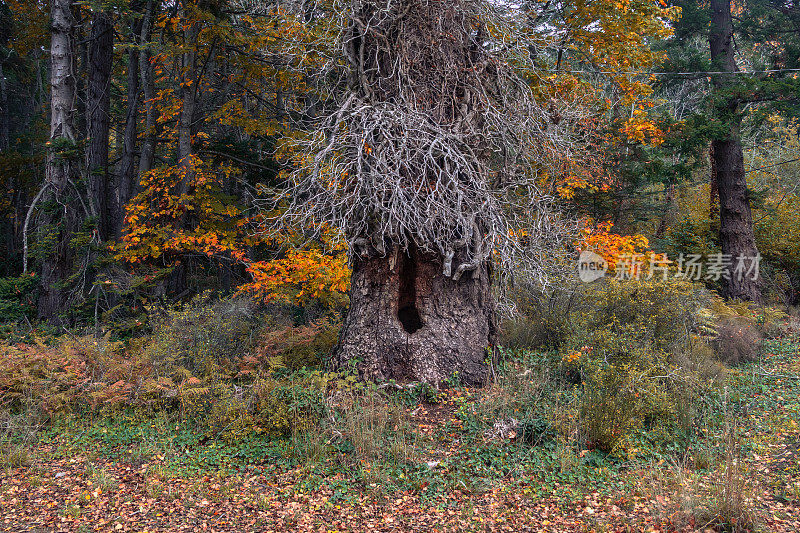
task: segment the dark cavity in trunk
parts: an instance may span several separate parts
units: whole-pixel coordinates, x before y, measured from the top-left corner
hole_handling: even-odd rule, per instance
[[[417,304],[416,283],[416,258],[411,256],[416,254],[412,251],[406,254],[402,254],[399,270],[398,310],[397,316],[404,330],[410,334],[414,334],[424,326]]]

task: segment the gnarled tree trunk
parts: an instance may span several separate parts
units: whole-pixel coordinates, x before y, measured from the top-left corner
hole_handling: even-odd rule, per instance
[[[517,22],[483,1],[362,0],[333,7],[333,15],[342,19],[338,47],[342,56],[326,63],[333,67],[317,79],[326,86],[336,79],[340,90],[325,89],[332,96],[316,123],[323,134],[314,136],[298,151],[313,154],[309,165],[299,165],[286,182],[288,206],[274,205],[280,221],[301,226],[327,224],[347,240],[352,260],[350,306],[332,362],[339,369],[355,368],[362,380],[440,383],[455,376],[464,384],[482,386],[491,380],[497,333],[492,268],[515,269],[534,277],[542,275],[542,246],[561,241],[562,229],[554,229],[550,200],[538,192],[536,168],[549,167],[558,158],[554,142],[561,135],[550,129],[551,113],[540,106],[522,72],[519,62],[530,55],[526,46],[512,52],[507,37],[514,35]]]
[[[437,384],[454,376],[466,385],[483,386],[491,379],[496,332],[495,309],[492,297],[489,266],[485,265],[456,281],[442,274],[443,268],[441,260],[412,249],[407,254],[400,251],[386,257],[358,258],[354,261],[350,296],[351,302],[335,357],[338,368],[356,367],[362,379],[380,381],[393,379],[401,382],[418,381]]]

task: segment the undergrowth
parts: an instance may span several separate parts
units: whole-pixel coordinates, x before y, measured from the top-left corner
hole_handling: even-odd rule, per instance
[[[495,382],[484,390],[464,389],[455,377],[438,388],[429,384],[364,384],[351,375],[327,372],[322,364],[336,337],[336,322],[325,320],[302,325],[266,318],[244,300],[213,301],[206,295],[181,308],[153,312],[151,335],[121,343],[106,337],[68,335],[27,344],[2,345],[0,466],[9,469],[42,461],[40,449],[66,457],[78,452],[92,459],[108,458],[155,470],[159,478],[252,470],[296,473],[297,491],[327,485],[337,498],[349,499],[365,491],[381,498],[405,490],[425,497],[456,490],[474,494],[500,486],[515,487],[531,497],[556,496],[566,502],[578,500],[589,490],[612,493],[649,483],[651,490],[665,490],[679,482],[671,472],[719,473],[714,490],[684,505],[685,514],[722,529],[752,519],[739,459],[744,451],[731,427],[750,399],[741,371],[760,362],[758,358],[732,372],[723,364],[713,342],[732,317],[711,321],[705,312],[714,307],[707,294],[686,282],[613,282],[584,287],[574,299],[555,343],[503,349]],[[651,475],[633,483],[623,473],[649,464]],[[758,314],[738,314],[748,324],[758,328]],[[769,351],[777,351],[784,339],[766,340]]]

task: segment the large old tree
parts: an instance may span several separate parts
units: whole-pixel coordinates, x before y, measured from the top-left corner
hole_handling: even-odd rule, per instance
[[[348,313],[334,358],[338,368],[354,366],[363,379],[440,382],[456,374],[465,384],[480,385],[490,380],[497,330],[493,285],[513,264],[516,270],[540,275],[545,254],[544,240],[559,238],[554,216],[534,184],[539,172],[565,152],[559,141],[566,111],[538,106],[531,87],[535,84],[529,42],[522,38],[525,19],[503,4],[476,0],[435,1],[353,0],[332,9],[341,30],[330,70],[321,77],[334,97],[319,123],[319,133],[298,151],[309,155],[290,177],[286,197],[291,205],[280,221],[335,227],[350,245],[353,272]]]

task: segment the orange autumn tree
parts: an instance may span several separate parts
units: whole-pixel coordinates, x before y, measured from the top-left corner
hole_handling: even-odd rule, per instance
[[[624,258],[629,258],[637,255],[643,258],[648,257],[654,252],[648,251],[649,241],[645,236],[639,234],[631,235],[621,235],[612,232],[613,223],[609,221],[594,225],[591,221],[587,221],[583,230],[583,240],[577,245],[580,251],[589,250],[603,257],[608,263],[609,272],[615,273],[618,266],[624,264],[627,268],[631,268],[630,261],[626,262]],[[636,274],[634,271],[629,274]]]
[[[258,16],[247,13],[226,17],[208,5],[187,2],[183,10],[160,14],[154,25],[163,38],[150,44],[156,97],[146,103],[156,107],[156,126],[162,139],[160,155],[169,161],[140,175],[140,191],[127,205],[124,231],[115,256],[138,271],[165,278],[189,262],[197,268],[229,268],[251,279],[239,288],[265,302],[304,304],[314,298],[330,304],[340,303],[348,287],[349,273],[343,251],[314,240],[287,251],[294,236],[263,236],[254,232],[253,200],[266,184],[274,184],[279,167],[273,155],[283,139],[293,136],[293,116],[303,111],[309,90],[303,82],[302,68],[315,68],[312,56],[296,60],[282,50],[287,38],[295,42],[314,39],[313,32],[325,29],[302,23],[298,15],[277,6]]]
[[[583,0],[556,3],[543,0],[535,0],[530,9],[536,13],[536,20],[555,28],[561,38],[555,51],[555,64],[547,76],[538,76],[548,88],[544,93],[554,100],[580,102],[588,112],[578,123],[578,129],[587,149],[584,156],[566,163],[559,174],[552,176],[551,191],[567,202],[580,202],[578,195],[591,197],[597,193],[608,193],[622,188],[622,178],[612,157],[613,152],[635,144],[659,146],[666,134],[650,112],[654,105],[652,80],[647,73],[663,58],[663,54],[652,49],[651,43],[669,37],[672,33],[672,22],[680,16],[680,9],[663,1],[643,0],[622,0],[606,2]]]
[[[232,198],[226,197],[222,191],[221,181],[229,178],[238,170],[228,164],[213,169],[197,156],[192,156],[191,192],[179,193],[179,184],[186,180],[188,171],[185,167],[177,165],[154,169],[141,178],[142,192],[134,198],[128,207],[125,222],[126,229],[116,257],[133,265],[162,260],[167,263],[179,256],[192,253],[210,257],[225,256],[238,261],[244,260],[243,246],[245,237],[240,219],[243,212]],[[189,214],[193,215],[194,223],[183,228],[179,222]]]
[[[273,302],[303,305],[312,301],[318,301],[329,308],[344,304],[346,300],[345,295],[350,287],[350,270],[347,264],[346,247],[343,243],[334,239],[330,231],[322,232],[319,239],[298,243],[299,236],[285,237],[275,243],[285,252],[270,260],[249,262],[247,269],[253,280],[239,287],[239,291],[250,295],[265,303]]]

